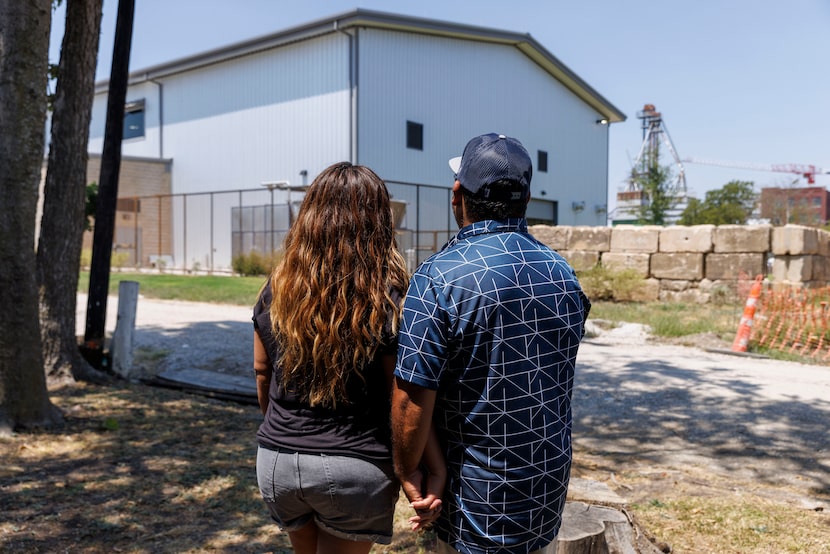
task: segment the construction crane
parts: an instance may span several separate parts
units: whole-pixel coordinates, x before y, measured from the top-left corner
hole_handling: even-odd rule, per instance
[[[828,173],[821,168],[814,165],[796,164],[758,164],[715,160],[692,157],[688,157],[681,160],[686,163],[709,165],[740,169],[789,173],[793,174],[797,174],[805,178],[809,184],[815,184],[815,175]]]

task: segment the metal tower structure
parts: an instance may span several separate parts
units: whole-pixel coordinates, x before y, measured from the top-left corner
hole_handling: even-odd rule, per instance
[[[636,115],[642,121],[641,126],[643,133],[643,141],[639,152],[633,166],[635,171],[643,169],[650,159],[658,155],[661,142],[666,147],[673,159],[676,167],[676,173],[672,189],[680,197],[686,197],[687,190],[684,165],[677,152],[661,114],[653,104],[647,104]],[[634,179],[629,179],[628,191],[639,190],[639,186]]]
[[[642,121],[643,139],[640,150],[632,168],[632,173],[627,182],[626,188],[618,193],[613,224],[634,223],[638,220],[642,207],[649,204],[648,194],[643,190],[638,176],[647,173],[649,163],[659,157],[661,143],[673,158],[676,169],[673,182],[671,183],[669,192],[675,199],[674,206],[665,213],[667,222],[676,222],[688,203],[685,170],[683,163],[679,156],[660,113],[653,104],[647,104],[636,115]]]

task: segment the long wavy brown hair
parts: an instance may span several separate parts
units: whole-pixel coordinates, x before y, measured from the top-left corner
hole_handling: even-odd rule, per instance
[[[408,276],[403,258],[396,246],[390,199],[385,183],[369,168],[341,161],[325,169],[308,188],[296,220],[286,235],[283,257],[271,276],[273,299],[270,311],[275,336],[281,352],[280,364],[283,385],[297,392],[313,406],[335,407],[347,398],[346,382],[351,375],[364,380],[362,370],[373,358],[382,340],[384,328],[391,316],[391,332],[397,333],[400,304],[390,294],[390,288],[405,292]]]

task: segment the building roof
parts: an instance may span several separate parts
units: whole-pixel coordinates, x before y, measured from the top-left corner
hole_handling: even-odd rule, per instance
[[[530,35],[494,29],[362,9],[354,10],[287,29],[132,72],[130,76],[130,85],[198,68],[319,36],[353,28],[369,28],[408,32],[514,46],[527,56],[610,122],[622,122],[627,118],[624,114],[546,49]],[[104,92],[108,86],[108,80],[96,82],[96,92]]]

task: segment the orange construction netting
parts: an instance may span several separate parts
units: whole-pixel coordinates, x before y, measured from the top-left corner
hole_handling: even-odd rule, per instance
[[[786,352],[812,358],[824,362],[830,359],[830,287],[810,289],[793,287],[774,290],[765,286],[760,297],[750,339],[751,343],[767,348]]]

